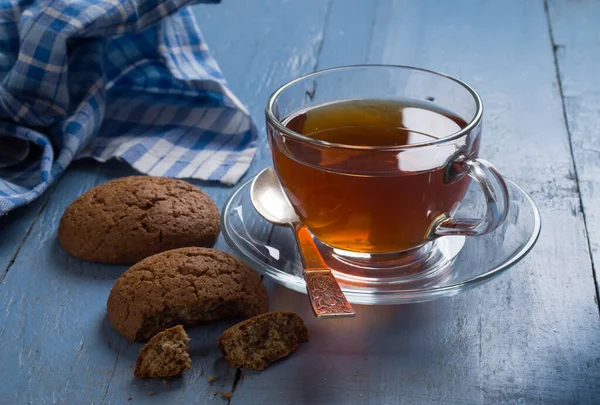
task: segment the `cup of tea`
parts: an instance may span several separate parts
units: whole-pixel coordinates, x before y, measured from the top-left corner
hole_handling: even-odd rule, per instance
[[[285,84],[273,93],[266,106],[267,131],[275,170],[286,194],[301,220],[318,241],[335,250],[337,255],[349,257],[367,257],[371,260],[413,254],[444,236],[455,235],[476,236],[491,232],[504,221],[508,208],[508,192],[503,178],[492,165],[478,156],[483,110],[481,99],[471,87],[461,81],[446,75],[423,69],[405,66],[373,65],[361,65],[335,68],[312,73]],[[459,219],[454,217],[472,179],[478,183],[485,197],[484,213],[478,218]]]

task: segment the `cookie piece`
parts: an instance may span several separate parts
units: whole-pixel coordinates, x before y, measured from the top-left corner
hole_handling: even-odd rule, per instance
[[[196,187],[184,181],[162,177],[132,176],[111,181],[93,188],[77,198],[67,208],[60,221],[58,232],[59,241],[65,250],[74,256],[85,260],[108,263],[133,263],[151,255],[172,249],[190,246],[210,247],[214,244],[220,231],[220,220],[219,211],[209,196]]]
[[[180,324],[176,326],[165,330],[152,337],[146,345],[141,349],[137,358],[134,374],[137,378],[161,378],[172,377],[180,375],[191,368],[191,360],[189,354],[189,339],[184,329]]]
[[[144,341],[164,329],[178,324],[191,325],[201,322],[233,317],[250,317],[266,312],[268,307],[267,293],[257,273],[247,265],[227,253],[215,249],[191,247],[172,250],[149,257],[131,267],[120,276],[111,290],[107,303],[108,318],[115,330],[131,340]]]
[[[279,311],[267,313],[253,317],[235,325],[224,332],[218,340],[219,347],[232,368],[244,367],[257,370],[262,370],[273,362],[287,356],[297,349],[300,342],[309,341],[308,331],[300,316],[292,312]]]

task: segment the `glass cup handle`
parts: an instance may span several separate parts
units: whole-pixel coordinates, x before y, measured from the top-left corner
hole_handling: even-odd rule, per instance
[[[446,214],[440,216],[432,226],[430,233],[430,240],[440,236],[457,235],[476,236],[485,234],[493,231],[505,220],[508,210],[508,190],[505,182],[502,176],[494,166],[486,160],[479,158],[468,158],[457,163],[464,166],[465,173],[479,184],[484,194],[486,201],[487,212],[483,219],[456,219]]]

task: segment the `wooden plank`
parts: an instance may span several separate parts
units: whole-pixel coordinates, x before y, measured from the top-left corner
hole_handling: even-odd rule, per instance
[[[109,339],[104,332],[107,328],[104,303],[113,281],[124,268],[120,266],[103,266],[86,263],[70,257],[59,247],[56,237],[56,224],[66,205],[75,196],[96,184],[99,175],[97,170],[79,166],[79,170],[70,170],[55,190],[57,196],[66,197],[50,199],[44,214],[40,216],[0,290],[0,338],[4,348],[0,354],[0,373],[7,383],[0,388],[0,403],[64,403],[71,401],[78,403],[100,403],[112,375],[116,354],[113,350],[121,344],[119,340]],[[72,378],[77,375],[86,375],[86,379]]]
[[[4,348],[0,352],[0,378],[7,383],[0,385],[0,403],[63,403],[122,404],[130,397],[137,403],[209,403],[214,400],[213,392],[232,391],[237,370],[231,370],[223,360],[216,346],[216,338],[231,322],[207,324],[190,330],[193,369],[180,379],[174,379],[169,387],[160,381],[135,381],[131,371],[140,345],[129,343],[113,331],[106,319],[105,302],[112,284],[126,267],[93,264],[74,259],[61,250],[56,238],[57,224],[66,206],[78,195],[97,184],[134,173],[129,167],[119,163],[97,164],[88,161],[75,163],[57,185],[39,219],[34,226],[0,287],[0,340]],[[317,0],[288,2],[284,7],[275,7],[271,0],[254,1],[251,5],[241,0],[229,0],[218,6],[201,6],[195,9],[215,56],[230,80],[232,89],[250,108],[260,127],[264,128],[262,113],[267,96],[283,82],[314,69],[328,3]],[[220,207],[233,189],[202,182],[194,182],[207,191]],[[265,139],[261,136],[262,149],[252,166],[253,172],[269,164],[270,158],[264,147]],[[218,379],[212,385],[207,381],[210,374]],[[226,249],[221,237],[216,247]]]
[[[362,0],[348,0],[344,1],[333,1],[327,16],[327,29],[325,35],[325,39],[322,44],[316,66],[318,70],[345,65],[363,64],[368,62],[369,45],[375,28],[375,14],[379,0],[366,1]]]
[[[600,330],[589,254],[571,158],[543,2],[426,1],[422,2],[380,0],[376,5],[372,34],[359,13],[348,19],[345,13],[358,5],[367,9],[373,2],[333,1],[321,55],[328,65],[364,62],[364,50],[356,49],[356,58],[337,50],[348,49],[369,35],[368,63],[409,64],[446,72],[469,82],[480,92],[486,105],[482,154],[530,192],[540,207],[545,229],[532,253],[510,272],[486,285],[456,297],[424,304],[393,307],[355,307],[358,317],[348,320],[314,321],[304,296],[275,286],[272,296],[272,306],[300,312],[309,326],[312,341],[301,346],[298,353],[262,372],[244,371],[232,403],[301,403],[322,404],[481,403],[597,403],[600,399],[600,348],[596,340]],[[343,30],[351,35],[336,35]]]
[[[570,136],[572,153],[575,161],[576,174],[595,272],[597,292],[600,296],[600,208],[598,204],[600,189],[600,115],[600,80],[597,73],[600,62],[600,28],[598,24],[600,20],[600,2],[587,0],[575,2],[549,1],[548,8],[551,30],[564,105]]]
[[[307,2],[266,0],[260,2],[236,0],[228,0],[216,7],[196,7],[196,15],[212,53],[219,64],[232,89],[248,108],[255,120],[261,134],[259,141],[260,146],[252,166],[244,180],[271,164],[265,133],[264,109],[268,98],[279,86],[296,77],[312,72],[316,67],[319,50],[323,36],[323,26],[326,18],[329,1],[312,0]]]

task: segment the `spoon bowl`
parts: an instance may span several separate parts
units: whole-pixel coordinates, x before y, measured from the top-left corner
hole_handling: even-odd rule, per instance
[[[252,183],[250,192],[251,200],[256,210],[268,221],[275,224],[283,225],[296,223],[300,221],[290,202],[285,194],[277,176],[272,168],[267,168],[260,173]]]

